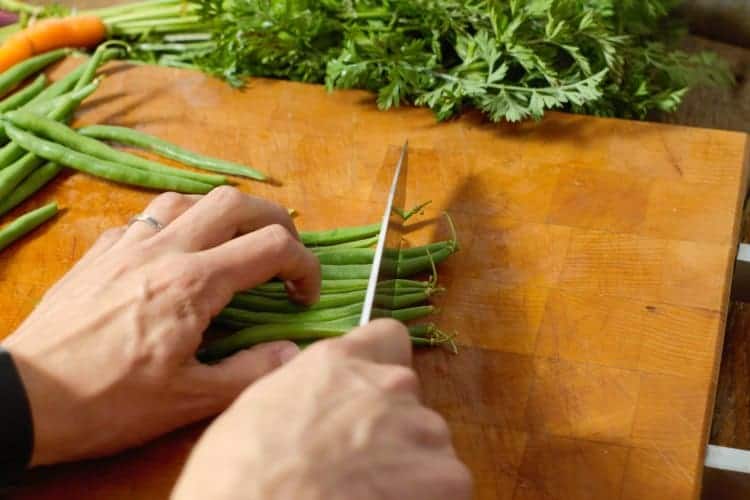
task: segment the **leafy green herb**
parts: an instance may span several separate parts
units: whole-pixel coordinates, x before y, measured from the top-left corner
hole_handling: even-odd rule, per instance
[[[386,109],[407,103],[430,107],[441,121],[452,117],[468,106],[479,108],[493,121],[539,118],[550,108],[604,116],[643,118],[653,110],[674,111],[690,88],[700,84],[727,85],[733,80],[724,62],[711,53],[688,54],[674,48],[683,30],[671,14],[679,1],[667,0],[191,0],[198,4],[200,14],[213,36],[211,50],[201,50],[152,54],[142,50],[141,58],[194,67],[219,76],[239,87],[251,75],[323,83],[330,89],[359,88],[376,91],[378,107]]]

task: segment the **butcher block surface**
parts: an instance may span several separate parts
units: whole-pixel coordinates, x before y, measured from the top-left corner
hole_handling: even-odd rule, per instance
[[[405,139],[410,140],[409,205],[432,199],[430,208],[412,224],[408,242],[414,245],[449,235],[442,211],[450,213],[458,229],[461,251],[440,267],[440,281],[448,291],[434,300],[441,310],[435,321],[445,330],[458,333],[458,355],[439,349],[417,351],[415,363],[422,379],[424,400],[449,420],[458,452],[474,473],[478,499],[691,499],[698,495],[719,360],[748,161],[748,139],[742,134],[551,113],[540,123],[489,125],[476,113],[438,125],[427,110],[405,108],[385,113],[376,110],[371,94],[356,91],[328,94],[322,87],[256,79],[242,92],[196,72],[110,63],[100,89],[82,106],[75,124],[109,123],[131,126],[207,154],[245,162],[273,175],[282,186],[240,181],[241,190],[296,208],[301,229],[319,229],[376,222],[382,209],[389,168]],[[11,333],[51,284],[60,278],[106,228],[124,224],[156,194],[106,182],[78,173],[67,173],[0,222],[54,199],[66,210],[53,221],[0,254],[0,337]],[[205,424],[198,424],[113,458],[31,471],[11,498],[141,499],[166,498],[184,460]],[[71,59],[54,72],[58,76],[76,63]]]

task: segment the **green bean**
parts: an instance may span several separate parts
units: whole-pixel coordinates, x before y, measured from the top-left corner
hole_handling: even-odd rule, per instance
[[[288,301],[290,296],[285,292],[276,292],[258,291],[250,290],[241,294],[250,296],[283,301]],[[424,293],[427,287],[423,287],[405,288],[399,287],[395,289],[392,285],[387,287],[379,287],[378,292],[382,294],[401,294]],[[327,296],[336,295],[344,293],[364,292],[366,289],[344,290],[329,290],[321,289],[321,298]],[[431,291],[445,291],[441,288],[435,288]]]
[[[31,100],[43,90],[47,81],[45,74],[40,74],[35,80],[22,89],[0,101],[0,112],[4,112],[18,108]]]
[[[401,260],[432,254],[436,253],[447,247],[455,248],[455,242],[452,240],[444,240],[425,245],[407,248],[401,248],[399,255]]]
[[[441,289],[428,289],[420,291],[408,292],[391,292],[379,289],[375,297],[375,305],[383,308],[396,310],[409,308],[425,301],[436,292],[443,290]]]
[[[394,207],[393,211],[403,219],[403,221],[407,221],[415,215],[422,213],[424,208],[433,202],[429,200],[418,205],[414,207],[407,211],[402,210]]]
[[[399,259],[398,268],[398,276],[401,277],[411,276],[418,273],[432,270],[435,265],[440,263],[455,253],[456,249],[455,245],[450,245],[442,248],[433,253],[419,256]]]
[[[381,224],[370,224],[372,225],[332,229],[334,230],[314,231],[304,231],[300,232],[301,241],[307,246],[321,246],[331,245],[360,240],[378,235],[381,228]]]
[[[56,203],[51,203],[25,214],[11,222],[0,230],[0,250],[4,249],[17,240],[33,230],[57,214],[58,208]]]
[[[267,180],[267,175],[249,167],[235,163],[200,155],[148,134],[125,127],[102,125],[93,125],[78,129],[79,134],[98,139],[111,141],[142,148],[159,154],[165,157],[202,169],[231,175],[240,176],[262,181]]]
[[[50,106],[44,113],[55,119],[67,119],[72,112],[77,108],[81,101],[90,95],[98,86],[98,82],[89,82],[65,96],[60,95],[81,82],[88,66],[84,64],[71,72],[62,79],[46,89],[24,106],[25,109],[34,110]],[[18,144],[11,142],[0,150],[0,199],[4,198],[41,163],[42,159],[31,153],[26,153]],[[107,60],[115,55],[116,51],[106,51],[99,62]],[[1,133],[6,134],[4,126]]]
[[[336,293],[361,290],[365,290],[368,285],[369,279],[353,279],[345,280],[322,280],[321,285],[321,293]],[[286,289],[284,283],[276,281],[277,282],[268,282],[249,290],[248,293],[265,294],[271,293],[287,295]],[[384,287],[393,286],[401,288],[415,288],[422,289],[431,286],[430,282],[413,280],[400,279],[384,281],[380,285]]]
[[[63,168],[56,163],[48,162],[35,170],[23,180],[23,182],[15,188],[9,196],[0,199],[0,216],[6,213],[17,206],[39,190],[55,177]]]
[[[432,323],[422,323],[424,324],[412,325],[409,326],[409,332],[411,337],[423,338],[427,338],[431,336],[437,330],[436,326]]]
[[[333,292],[360,290],[366,289],[369,283],[369,279],[330,280],[321,280],[321,290]],[[416,280],[402,279],[382,281],[382,285],[394,286],[409,288],[425,288],[431,285],[429,282]],[[284,283],[279,281],[272,281],[257,286],[249,291],[252,292],[282,292],[286,293],[286,289]]]
[[[215,186],[227,183],[227,179],[222,176],[198,173],[174,168],[114,149],[94,139],[81,136],[64,124],[24,110],[17,110],[6,114],[5,118],[17,126],[39,136],[43,136],[71,149],[101,159],[118,163],[145,171],[190,179]]]
[[[240,350],[262,343],[281,340],[304,341],[337,337],[345,334],[357,326],[359,319],[359,315],[352,315],[337,321],[324,323],[298,323],[266,324],[251,326],[226,337],[211,342],[197,352],[197,356],[200,361],[208,362],[223,358]],[[447,336],[443,341],[440,336],[430,342],[430,335],[438,331],[436,329],[430,330],[421,324],[414,327],[409,327],[410,336],[413,342],[420,345],[436,345],[449,340]],[[411,335],[412,329],[415,335]]]
[[[349,279],[365,279],[369,278],[371,270],[371,264],[355,264],[353,265],[321,265],[321,277],[326,280]]]
[[[41,115],[49,115],[59,108],[66,109],[75,109],[78,105],[98,88],[99,80],[89,83],[89,84],[78,90],[69,92],[59,96],[45,100],[36,102],[31,101],[21,108]],[[18,158],[19,149],[11,144],[6,144],[0,151],[0,170],[11,162]],[[0,141],[7,141],[8,138],[4,128],[0,127]]]
[[[77,152],[53,142],[47,141],[17,128],[10,123],[6,123],[5,127],[8,134],[14,142],[35,155],[87,173],[113,181],[152,189],[177,191],[179,192],[204,194],[211,190],[213,186],[188,179],[143,171],[104,160],[97,159],[89,155]]]
[[[354,248],[369,248],[376,244],[378,240],[378,236],[366,238],[337,244],[324,246],[313,246],[308,248],[315,254],[331,251]]]
[[[244,293],[236,294],[230,303],[230,307],[250,311],[263,312],[280,312],[291,313],[325,309],[344,306],[356,303],[363,303],[366,295],[366,290],[321,295],[320,300],[311,306],[306,306],[292,302],[286,298],[274,298]],[[376,306],[389,308],[402,308],[411,306],[425,301],[433,294],[434,290],[429,288],[418,290],[400,291],[379,289],[375,297]]]
[[[211,342],[197,352],[197,358],[203,363],[221,359],[241,350],[257,344],[279,340],[300,340],[330,338],[340,336],[352,329],[354,327],[345,324],[329,323],[299,323],[295,324],[271,324],[259,325],[246,328],[226,337]]]
[[[346,248],[326,251],[320,251],[316,254],[321,264],[339,265],[348,264],[367,264],[372,263],[375,253],[375,249],[367,248]],[[453,242],[448,240],[417,247],[400,249],[399,254],[400,259],[424,256],[438,252],[444,248],[452,246]]]
[[[62,58],[70,53],[70,49],[59,49],[52,50],[30,58],[18,63],[7,70],[0,75],[0,96],[7,92],[29,76],[35,73],[52,63]]]
[[[215,319],[228,320],[237,324],[254,325],[268,323],[307,323],[336,321],[351,316],[360,316],[363,305],[362,302],[328,309],[306,311],[297,313],[265,312],[247,311],[230,307],[223,309]],[[430,305],[424,305],[391,310],[379,308],[373,309],[373,317],[391,317],[405,322],[431,314],[436,310]]]
[[[44,109],[50,109],[46,114],[51,118],[55,120],[59,120],[65,118],[77,108],[81,101],[77,97],[90,94],[95,89],[98,84],[93,81],[90,85],[72,92],[66,97],[61,96],[52,101],[42,101],[34,105]],[[12,141],[0,149],[0,169],[4,168],[22,157],[26,152],[23,147]],[[5,131],[6,135],[8,131],[6,127]]]
[[[110,48],[113,44],[125,46],[123,42],[115,40],[110,40],[98,46],[91,58],[85,65],[83,72],[73,88],[73,90],[77,90],[85,86],[93,80],[99,67],[112,57],[120,52],[119,50]]]
[[[400,279],[384,280],[378,284],[378,289],[387,288],[408,289],[420,289],[433,287],[435,284],[429,281],[415,280],[399,278]]]
[[[84,62],[71,71],[61,79],[54,82],[36,97],[30,101],[29,105],[55,98],[73,90],[76,85],[81,81],[81,77],[88,68],[88,64]],[[118,55],[121,51],[114,49],[109,49],[101,56],[100,65],[112,59]],[[85,84],[78,88],[80,89],[94,81],[92,76]]]
[[[382,318],[386,317],[395,319],[402,322],[406,322],[422,318],[432,314],[437,311],[433,305],[423,305],[421,306],[416,306],[391,310],[378,308],[373,309],[373,318]]]
[[[84,63],[75,68],[62,78],[54,82],[29,102],[28,105],[32,105],[47,100],[52,99],[72,90],[75,85],[79,80],[85,69],[86,64]]]
[[[349,248],[341,250],[342,249],[317,252],[317,256],[321,264],[334,265],[359,264],[371,264],[373,261],[375,253],[375,249],[367,248]]]
[[[289,325],[283,325],[281,336],[275,331],[279,325],[258,325],[256,330],[249,335],[251,340],[243,346],[241,338],[232,339],[231,343],[240,346],[232,350],[228,344],[223,346],[215,342],[198,352],[198,360],[205,363],[215,362],[240,350],[262,343],[272,341],[277,338],[286,340],[284,336],[290,332]],[[314,325],[295,325],[291,331],[293,337],[309,335],[311,338],[299,339],[291,339],[302,350],[321,340],[344,335],[352,329],[343,326]],[[410,340],[416,346],[434,347],[451,342],[450,337],[439,335],[440,331],[435,328],[424,337],[413,335],[412,331],[415,327],[409,326]],[[417,333],[422,334],[423,328],[419,328]],[[265,336],[272,340],[264,340]]]
[[[273,323],[314,322],[321,322],[332,321],[361,312],[362,307],[361,303],[348,305],[335,308],[294,313],[252,312],[234,308],[228,307],[222,310],[217,317],[239,322],[244,322],[248,324]]]
[[[38,167],[45,161],[43,159],[31,153],[27,153],[10,165],[0,171],[0,200],[4,200],[26,178]]]
[[[341,336],[353,329],[356,325],[335,322],[336,323],[286,324],[277,324],[259,325],[243,329],[233,334],[210,343],[198,351],[197,358],[204,363],[224,358],[236,352],[258,344],[280,340],[290,340],[308,345],[314,341]],[[439,337],[431,338],[436,329],[429,331],[418,324],[416,328],[409,326],[410,338],[415,345],[434,346],[446,342]],[[415,330],[414,336],[411,331]]]
[[[3,168],[2,164],[0,164],[0,200],[3,199],[11,193],[21,181],[30,175],[37,167],[43,163],[43,159],[31,153],[26,153],[9,165]],[[98,84],[97,82],[93,82],[82,89],[70,93],[64,96],[60,96],[54,99],[34,104],[34,107],[57,106],[69,106],[68,102],[72,100],[74,106],[88,95],[95,90]],[[0,150],[0,157],[5,153],[11,152],[18,146],[12,143]],[[0,129],[5,134],[5,127]],[[49,110],[53,111],[57,107],[53,107]]]
[[[22,110],[41,115],[49,115],[59,108],[69,109],[70,108],[76,108],[81,102],[87,98],[97,90],[101,80],[95,80],[80,89],[70,91],[54,97],[40,101],[34,102],[33,100],[23,107]]]
[[[321,289],[347,291],[362,289],[366,289],[368,284],[368,279],[356,279],[354,280],[323,280],[321,283]],[[284,283],[280,281],[271,281],[257,286],[250,290],[254,292],[282,292],[286,293],[286,288]]]
[[[438,264],[446,259],[455,252],[455,247],[451,246],[446,246],[432,254],[408,258],[399,260],[397,275],[403,278],[422,272],[431,270],[434,264]],[[365,279],[370,276],[371,264],[329,265],[324,263],[321,267],[322,279],[326,280],[349,279]]]
[[[423,293],[427,290],[438,291],[443,291],[443,288],[432,288],[427,286],[411,287],[395,287],[392,285],[388,286],[378,286],[378,293],[388,294],[401,293],[399,294],[416,293]],[[283,300],[289,300],[289,295],[285,292],[268,292],[251,290],[247,292],[243,292],[243,295],[250,295],[254,297],[264,297],[268,299]],[[331,295],[337,295],[343,293],[365,292],[365,288],[360,288],[353,290],[331,290],[321,289],[320,292],[321,297]]]

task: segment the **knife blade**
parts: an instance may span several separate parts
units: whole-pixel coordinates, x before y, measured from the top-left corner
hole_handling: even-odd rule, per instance
[[[396,165],[382,220],[381,226],[365,297],[360,325],[366,325],[376,315],[375,300],[377,295],[394,296],[396,292],[396,286],[389,288],[381,286],[384,281],[396,278],[404,226],[403,215],[406,201],[406,184],[408,165],[408,141],[406,141],[402,148],[399,160]]]

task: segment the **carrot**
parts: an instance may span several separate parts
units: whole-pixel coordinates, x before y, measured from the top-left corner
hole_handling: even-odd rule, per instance
[[[15,64],[34,55],[58,48],[67,47],[88,47],[100,43],[106,36],[107,32],[105,24],[99,17],[92,15],[81,15],[71,17],[46,19],[35,23],[23,30],[10,36],[0,47],[0,72],[4,71]]]
[[[26,36],[24,31],[13,34],[7,38],[0,48],[0,72],[3,72],[18,63],[34,55],[33,47],[30,41]]]

